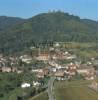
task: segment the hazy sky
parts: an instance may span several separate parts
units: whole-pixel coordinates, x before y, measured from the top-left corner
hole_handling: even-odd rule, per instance
[[[98,7],[98,0],[0,0],[0,16],[4,15],[9,16],[15,16],[19,17],[28,18],[40,13],[56,10],[60,10],[65,12],[69,12],[71,14],[77,15],[81,17],[82,18],[86,18],[93,19],[98,21],[98,11],[97,13]]]

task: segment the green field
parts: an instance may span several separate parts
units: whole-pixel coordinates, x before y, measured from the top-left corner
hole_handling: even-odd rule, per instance
[[[31,98],[30,100],[49,100],[48,97],[48,96],[47,92],[44,92],[40,93],[40,94],[36,96]]]
[[[67,44],[64,46],[70,49],[72,49],[73,52],[77,55],[84,58],[88,58],[97,57],[98,53],[98,45],[95,43],[81,43],[71,42],[73,43],[69,43],[67,46]]]
[[[55,95],[56,100],[98,100],[98,93],[88,88],[87,85],[91,83],[88,81],[83,80],[79,80],[77,81],[73,81],[69,82],[63,81],[65,82],[61,81],[62,82],[58,81],[58,83],[56,80],[54,89]]]

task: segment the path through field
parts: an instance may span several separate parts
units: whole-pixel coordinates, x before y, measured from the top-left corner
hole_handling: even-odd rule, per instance
[[[48,87],[47,92],[48,92],[49,100],[55,100],[54,95],[54,91],[53,86],[55,79],[55,77],[51,77],[48,83]]]

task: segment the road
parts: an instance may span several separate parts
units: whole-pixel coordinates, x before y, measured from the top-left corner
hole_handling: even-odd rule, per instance
[[[55,79],[55,77],[51,77],[48,83],[48,87],[47,92],[48,92],[49,100],[55,100],[54,95],[53,86]]]

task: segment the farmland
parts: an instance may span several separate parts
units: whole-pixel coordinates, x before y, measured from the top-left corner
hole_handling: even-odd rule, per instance
[[[56,80],[54,89],[55,93],[55,96],[56,100],[98,100],[98,93],[93,91],[93,90],[90,89],[86,86],[91,82],[82,80],[78,80],[76,81],[72,81],[68,82],[64,81],[64,82],[57,81]]]

